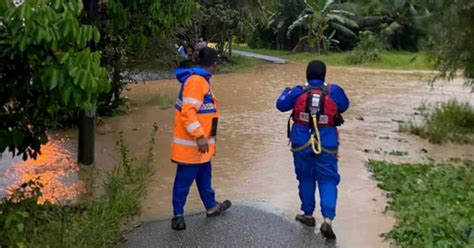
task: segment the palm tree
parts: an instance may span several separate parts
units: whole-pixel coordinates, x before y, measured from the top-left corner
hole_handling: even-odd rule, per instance
[[[318,54],[328,51],[329,47],[332,43],[339,43],[333,37],[336,32],[341,32],[342,34],[356,38],[356,34],[350,29],[357,29],[358,27],[357,23],[353,19],[355,15],[353,11],[354,7],[352,4],[344,3],[335,3],[334,0],[305,0],[306,8],[288,29],[287,33],[288,37],[292,32],[298,28],[303,28],[307,31],[307,35],[301,38],[301,42],[308,42],[311,47],[317,46],[316,47]],[[329,36],[326,36],[328,28],[333,29]]]

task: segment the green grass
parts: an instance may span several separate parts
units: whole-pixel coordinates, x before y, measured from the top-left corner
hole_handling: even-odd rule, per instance
[[[240,56],[232,56],[230,57],[231,63],[222,64],[218,66],[218,73],[226,73],[239,72],[254,68],[258,65],[266,63],[267,62],[258,59]]]
[[[388,154],[392,156],[407,156],[408,154],[408,152],[404,151],[392,150],[394,151],[389,152]]]
[[[251,49],[245,44],[238,44],[233,47],[240,50],[249,51],[262,54],[279,57],[295,62],[308,62],[315,59],[321,60],[332,66],[346,66],[369,67],[385,69],[416,70],[431,70],[432,67],[428,61],[427,56],[423,53],[414,53],[402,51],[385,51],[381,53],[381,61],[366,63],[358,65],[353,65],[348,63],[347,58],[350,52],[332,52],[328,54],[318,55],[315,53],[304,52],[300,53],[292,53],[288,51],[265,49]]]
[[[172,97],[167,95],[157,94],[150,97],[150,98],[147,102],[148,105],[157,106],[163,108],[167,108],[171,107],[175,104],[176,100],[176,97]]]
[[[380,182],[379,187],[389,192],[389,207],[394,213],[397,220],[397,224],[388,236],[396,241],[400,247],[474,247],[474,189],[472,185],[474,181],[474,161],[466,160],[462,165],[440,164],[394,164],[383,161],[370,161],[368,165],[374,176]]]
[[[155,125],[151,138],[150,144],[143,162],[135,159],[130,157],[128,148],[121,137],[118,143],[121,160],[112,172],[101,174],[103,193],[99,196],[95,195],[94,186],[88,191],[90,195],[87,201],[82,201],[74,205],[59,205],[48,202],[41,204],[36,203],[41,196],[42,185],[34,181],[29,182],[19,189],[8,199],[3,199],[0,204],[0,247],[113,247],[120,238],[125,224],[140,211],[140,201],[145,196],[149,182],[154,172],[153,149],[157,128]],[[91,178],[95,179],[97,171],[91,169]],[[96,180],[91,180],[92,186]]]
[[[412,133],[428,140],[433,143],[444,143],[448,141],[461,144],[474,143],[474,107],[467,102],[461,103],[454,99],[446,102],[433,105],[423,104],[418,108],[423,119],[421,123],[411,120],[405,123],[399,123],[399,131]]]

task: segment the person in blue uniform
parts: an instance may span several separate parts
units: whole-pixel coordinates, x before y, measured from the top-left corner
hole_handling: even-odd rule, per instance
[[[313,215],[315,208],[315,196],[316,184],[319,189],[320,197],[320,204],[324,220],[320,229],[323,236],[328,239],[335,239],[336,236],[332,228],[332,222],[336,215],[337,187],[340,181],[340,176],[338,172],[338,155],[339,137],[337,127],[343,123],[342,114],[349,108],[349,100],[344,91],[339,85],[333,83],[327,84],[325,80],[326,74],[326,66],[322,61],[316,60],[308,63],[306,75],[308,84],[284,89],[276,103],[276,108],[282,112],[293,111],[291,117],[294,123],[289,131],[289,137],[291,142],[294,160],[295,171],[299,185],[299,195],[301,202],[301,209],[303,213],[296,216],[296,220],[308,226],[314,227],[316,224]]]

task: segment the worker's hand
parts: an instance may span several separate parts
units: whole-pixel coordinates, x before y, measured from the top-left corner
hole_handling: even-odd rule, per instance
[[[208,139],[203,136],[202,136],[197,139],[197,143],[198,149],[200,153],[205,153],[209,152],[209,143]]]

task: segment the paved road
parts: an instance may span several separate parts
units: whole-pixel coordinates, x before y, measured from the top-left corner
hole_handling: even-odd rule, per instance
[[[240,56],[251,57],[268,61],[273,63],[280,64],[284,64],[288,63],[288,61],[278,57],[264,55],[251,52],[244,51],[238,50],[234,50],[233,48],[232,53]]]
[[[170,228],[170,220],[165,220],[147,223],[125,235],[126,241],[118,246],[120,247],[129,248],[141,247],[145,248],[152,247],[335,247],[335,243],[326,243],[314,228],[304,227],[294,221],[291,221],[281,216],[258,208],[246,206],[233,206],[229,211],[219,217],[213,218],[208,218],[202,213],[186,217],[187,230],[178,232],[174,231]]]

